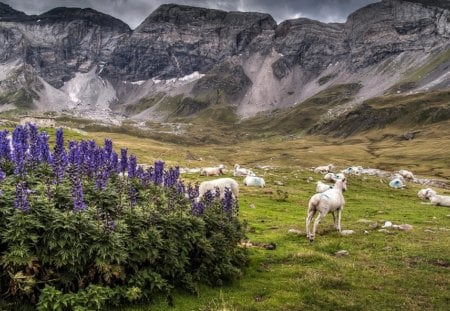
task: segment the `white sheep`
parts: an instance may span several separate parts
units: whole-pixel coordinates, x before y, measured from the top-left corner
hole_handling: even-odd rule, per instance
[[[220,193],[220,198],[224,198],[225,188],[229,188],[231,191],[235,199],[237,199],[239,194],[239,186],[237,182],[233,179],[231,178],[218,178],[220,179],[216,179],[208,181],[203,181],[199,186],[199,191],[198,200],[200,200],[208,190],[209,190],[214,193],[217,189]]]
[[[319,166],[315,168],[314,169],[314,173],[319,174],[325,174],[330,172],[336,167],[332,164],[330,164],[323,166]]]
[[[392,188],[398,189],[406,187],[405,186],[405,185],[400,178],[396,178],[392,179],[389,183],[389,186]]]
[[[333,186],[326,184],[320,181],[318,181],[316,187],[316,193],[321,193],[325,191],[333,188]]]
[[[326,174],[325,174],[323,179],[327,181],[332,181],[334,182],[340,179],[345,178],[345,175],[342,173],[338,173],[336,174],[332,173],[328,173]]]
[[[261,188],[265,187],[265,181],[262,177],[252,176],[246,176],[243,181],[244,185],[246,186],[250,186],[261,187]]]
[[[237,177],[238,176],[242,176],[240,177],[247,176],[256,176],[250,169],[242,168],[241,168],[239,164],[235,164],[234,167],[234,169],[233,176]]]
[[[341,171],[341,173],[345,174],[346,175],[358,175],[358,176],[362,174],[363,170],[364,170],[362,166],[351,166]]]
[[[205,167],[200,169],[200,175],[203,176],[215,176],[224,175],[223,168],[224,170],[224,166],[222,164],[216,167]]]
[[[417,194],[420,199],[424,200],[428,199],[428,197],[432,195],[436,195],[437,194],[433,189],[429,188],[425,188],[418,191],[418,194]]]
[[[430,191],[426,192],[426,199],[427,197],[430,201],[432,205],[450,207],[450,196],[445,196],[436,194],[436,192],[432,190],[433,191]]]
[[[314,239],[317,227],[321,219],[327,215],[327,213],[331,212],[333,216],[334,224],[335,228],[341,233],[341,215],[343,208],[345,204],[345,200],[342,192],[347,190],[347,178],[342,179],[337,181],[332,189],[330,189],[322,193],[317,193],[312,196],[309,201],[308,208],[308,214],[306,218],[306,230],[307,238],[311,241],[315,240]],[[310,227],[310,223],[316,212],[319,213],[314,222],[312,235],[309,228]],[[333,212],[337,211],[337,224],[336,221],[336,216]]]
[[[401,171],[400,169],[398,173],[403,177],[408,180],[413,180],[414,178],[414,174],[412,172],[405,170],[402,169]]]

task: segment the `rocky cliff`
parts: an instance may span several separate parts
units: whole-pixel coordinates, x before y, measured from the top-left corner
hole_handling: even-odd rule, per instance
[[[334,85],[357,83],[361,86],[358,93],[349,101],[329,111],[330,117],[349,109],[366,99],[389,92],[411,92],[450,87],[450,77],[445,69],[450,60],[448,45],[450,34],[450,7],[446,1],[383,0],[360,9],[350,15],[345,23],[323,23],[303,18],[285,21],[277,25],[270,15],[261,13],[231,12],[170,4],[159,6],[135,31],[119,20],[91,9],[57,8],[37,16],[28,16],[0,2],[0,90],[3,105],[17,103],[10,92],[25,92],[36,109],[60,111],[64,109],[96,116],[95,109],[100,107],[107,114],[137,111],[136,119],[162,119],[177,111],[183,111],[183,116],[196,113],[214,102],[223,105],[230,105],[240,116],[251,116],[260,112],[294,106]],[[190,106],[200,103],[197,107],[176,107],[172,98],[191,98],[188,102]],[[27,78],[20,79],[10,88],[16,71],[26,67]],[[129,108],[143,102],[147,98],[151,105],[135,109]]]

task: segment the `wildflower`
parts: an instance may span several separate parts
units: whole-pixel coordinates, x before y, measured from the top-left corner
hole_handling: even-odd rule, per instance
[[[128,162],[128,174],[129,178],[134,178],[136,177],[137,169],[137,160],[135,155],[130,155]]]
[[[156,161],[155,164],[153,179],[153,180],[156,185],[160,185],[163,183],[164,171],[164,161]]]
[[[40,150],[40,145],[41,147],[40,141],[40,137],[39,135],[37,126],[34,124],[29,123],[28,125],[29,131],[30,144],[29,151],[29,156],[32,167],[33,166],[39,163],[41,151]]]
[[[228,214],[231,215],[233,209],[234,203],[234,202],[231,190],[227,187],[225,188],[224,197],[221,202],[223,211],[224,211]]]
[[[51,164],[52,160],[49,147],[49,142],[48,144],[49,139],[49,135],[44,131],[40,133],[38,138],[40,155],[39,156],[39,161],[42,162]]]
[[[56,140],[54,148],[53,159],[53,171],[56,178],[57,183],[59,183],[62,179],[64,175],[65,171],[65,167],[67,162],[67,156],[66,151],[64,145],[64,136],[62,128],[59,128],[56,132]]]
[[[119,166],[119,172],[124,173],[128,168],[128,161],[127,152],[127,148],[122,148],[121,151],[121,156]]]
[[[205,209],[205,207],[203,203],[201,202],[193,202],[191,210],[192,210],[192,214],[198,216],[203,214]]]
[[[4,131],[0,131],[0,160],[2,159],[11,160],[11,154],[10,141],[7,136],[9,131],[5,130]]]
[[[137,202],[137,192],[133,185],[131,184],[130,183],[128,193],[130,201],[130,204],[132,208],[136,206]]]
[[[14,203],[15,207],[23,211],[24,212],[28,212],[30,208],[30,206],[28,200],[28,192],[24,183],[25,182],[20,182],[16,184],[16,193],[15,191],[16,198]]]

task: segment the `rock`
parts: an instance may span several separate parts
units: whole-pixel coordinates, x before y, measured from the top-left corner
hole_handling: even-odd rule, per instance
[[[356,232],[353,230],[342,230],[340,233],[341,235],[346,236],[354,234]]]
[[[392,249],[392,247],[391,246],[387,246],[382,249],[386,251],[391,251]]]
[[[365,230],[364,229],[364,234],[369,234],[369,231]]]
[[[433,233],[436,232],[430,229],[426,229],[423,231],[429,233]]]
[[[379,229],[378,232],[385,232],[385,233],[390,231],[386,229]]]
[[[369,225],[370,229],[376,229],[378,227],[378,223],[377,222],[373,222],[375,223],[372,223]]]
[[[281,181],[275,181],[275,184],[279,186],[284,186],[284,183]]]
[[[372,221],[365,219],[360,219],[356,221],[359,223],[363,223],[367,224],[372,222]]]
[[[399,225],[398,228],[399,230],[404,231],[411,231],[413,228],[413,226],[409,224],[401,224],[403,225]]]
[[[292,233],[300,235],[303,233],[299,230],[295,229],[290,229],[289,228],[288,233]]]
[[[255,206],[252,202],[250,205],[249,203],[249,208],[255,208]]]
[[[350,255],[348,254],[350,253],[346,250],[340,250],[336,252],[335,255],[337,257],[342,257]]]
[[[263,247],[268,250],[275,250],[277,246],[276,243],[272,242],[271,243],[265,244]]]

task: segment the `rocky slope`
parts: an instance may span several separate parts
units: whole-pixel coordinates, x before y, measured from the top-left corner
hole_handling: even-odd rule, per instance
[[[231,106],[231,112],[243,117],[253,116],[259,113],[300,105],[309,98],[338,85],[360,85],[356,94],[345,101],[327,108],[326,117],[335,118],[347,112],[367,99],[389,93],[411,93],[437,89],[447,89],[450,85],[448,42],[450,37],[450,7],[446,1],[394,0],[383,0],[360,9],[350,15],[346,23],[327,24],[303,18],[285,21],[278,25],[269,14],[230,12],[170,4],[161,6],[134,30],[115,18],[90,9],[57,8],[37,16],[28,16],[0,2],[0,111],[19,106],[45,111],[61,111],[89,117],[120,119],[124,116],[144,121],[149,120],[163,121],[176,116],[188,118],[213,107]]]

